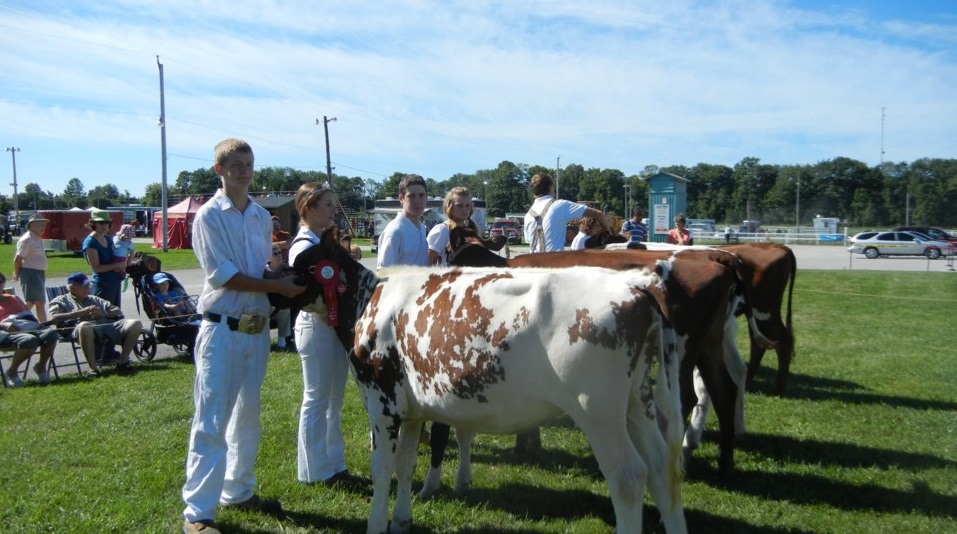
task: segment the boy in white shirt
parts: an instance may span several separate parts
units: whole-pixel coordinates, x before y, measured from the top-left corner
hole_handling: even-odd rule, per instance
[[[379,269],[395,265],[408,265],[429,266],[426,230],[421,221],[421,217],[425,210],[427,199],[427,186],[424,178],[415,174],[408,174],[400,180],[398,197],[403,210],[387,225],[379,239],[377,265]]]

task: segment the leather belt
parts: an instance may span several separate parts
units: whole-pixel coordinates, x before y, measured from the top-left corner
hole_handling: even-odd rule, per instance
[[[230,331],[237,331],[239,328],[239,319],[210,312],[204,312],[202,316],[204,320],[216,323],[221,323],[225,322]]]

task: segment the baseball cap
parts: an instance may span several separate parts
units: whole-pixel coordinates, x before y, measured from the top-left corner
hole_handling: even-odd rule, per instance
[[[160,284],[164,282],[169,282],[170,278],[164,273],[158,273],[153,276],[153,283],[156,284]]]
[[[67,279],[68,284],[73,285],[90,285],[90,280],[84,273],[76,272],[69,275]]]
[[[108,212],[103,210],[96,210],[91,213],[91,220],[98,222],[112,222],[110,216]]]

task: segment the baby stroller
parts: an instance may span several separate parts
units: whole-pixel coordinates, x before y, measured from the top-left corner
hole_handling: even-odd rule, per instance
[[[172,274],[161,271],[159,259],[144,254],[148,259],[138,261],[132,257],[127,266],[127,273],[130,277],[138,310],[142,309],[151,321],[150,331],[154,336],[157,343],[171,345],[180,356],[187,357],[192,360],[194,356],[194,347],[199,328],[201,316],[195,313],[196,305],[195,298],[186,294],[185,289]],[[173,299],[163,298],[158,292],[153,278],[160,274],[169,284],[168,292],[179,294]],[[164,303],[174,302],[180,305],[178,310],[171,310],[164,307]],[[151,351],[155,355],[156,346]]]

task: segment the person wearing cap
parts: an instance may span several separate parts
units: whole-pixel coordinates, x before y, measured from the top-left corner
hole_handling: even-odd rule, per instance
[[[125,264],[115,263],[114,243],[112,237],[109,233],[112,223],[109,212],[102,210],[97,210],[91,213],[91,219],[88,226],[92,231],[83,242],[82,251],[92,271],[92,280],[91,291],[92,295],[105,299],[118,308],[121,307],[121,290],[122,282],[125,276]]]
[[[46,384],[50,382],[48,367],[53,355],[59,337],[54,329],[45,327],[29,312],[28,308],[20,298],[15,295],[0,293],[0,349],[13,349],[14,351],[10,365],[3,377],[8,387],[22,387],[23,383],[17,372],[20,365],[40,349],[40,360],[33,367],[41,384]],[[0,288],[7,282],[4,274],[0,272]]]
[[[109,345],[121,344],[120,359],[116,367],[121,373],[131,371],[130,355],[141,333],[142,323],[137,319],[125,319],[120,308],[106,300],[91,294],[91,281],[84,273],[76,272],[67,277],[68,293],[59,296],[50,302],[51,319],[54,324],[60,325],[65,322],[77,322],[72,335],[78,342],[90,368],[87,376],[99,376],[101,372],[95,353],[95,344]]]
[[[170,277],[165,273],[160,272],[154,275],[152,279],[155,291],[154,293],[157,303],[163,307],[172,318],[180,318],[185,319],[189,315],[195,314],[196,310],[192,303],[189,299],[185,292],[178,288],[170,288]]]
[[[27,231],[18,239],[13,267],[13,281],[19,281],[23,292],[23,299],[28,310],[32,308],[37,319],[41,322],[47,321],[45,292],[46,272],[48,262],[42,240],[42,236],[48,220],[35,213],[26,224]]]
[[[272,254],[272,224],[270,214],[250,197],[249,188],[254,176],[254,155],[250,144],[238,139],[225,139],[214,147],[214,170],[221,179],[221,189],[197,211],[192,230],[193,248],[204,275],[204,287],[198,301],[198,309],[202,316],[195,347],[194,414],[189,432],[185,482],[180,493],[184,504],[182,529],[184,533],[218,534],[215,519],[218,507],[277,515],[284,512],[279,501],[260,497],[255,491],[258,486],[254,469],[262,434],[261,415],[261,393],[271,344],[268,327],[269,301],[267,293],[276,293],[292,299],[306,288],[296,284],[294,275],[276,275],[266,268]]]

